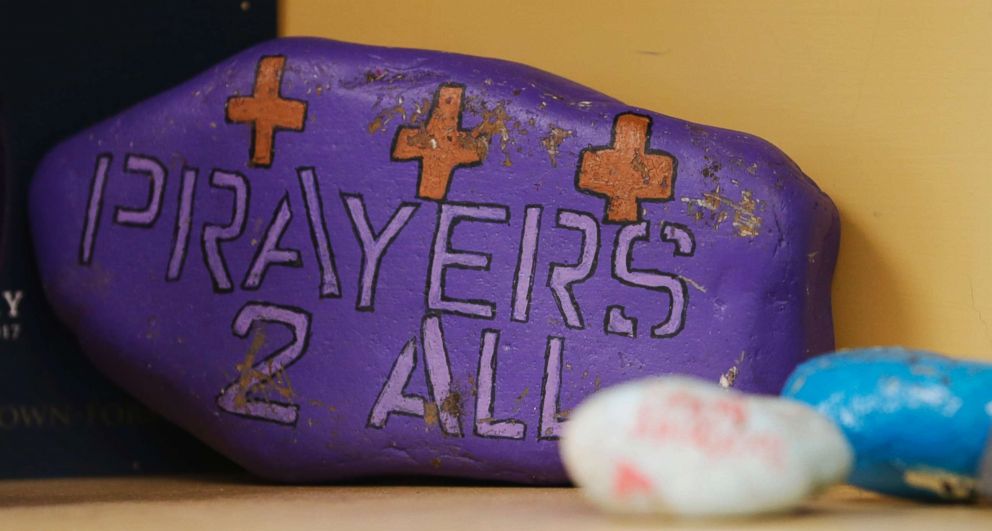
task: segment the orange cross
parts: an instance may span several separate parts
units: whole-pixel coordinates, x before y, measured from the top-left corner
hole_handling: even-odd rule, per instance
[[[648,149],[652,118],[632,113],[622,113],[615,118],[610,146],[591,147],[582,150],[576,178],[576,187],[581,191],[606,198],[607,202],[604,221],[608,223],[626,223],[640,221],[639,203],[644,200],[665,201],[672,198],[676,166],[676,159],[665,151]]]
[[[285,56],[263,56],[259,61],[256,73],[253,95],[249,97],[235,96],[228,98],[226,105],[226,118],[229,123],[250,123],[252,127],[252,136],[250,152],[252,166],[270,167],[274,156],[274,137],[277,130],[303,131],[306,115],[307,103],[300,100],[282,98],[280,94],[281,79],[286,60]]]
[[[445,197],[455,168],[481,164],[481,155],[477,145],[477,140],[473,138],[469,130],[461,129],[462,97],[464,93],[464,85],[445,84],[439,87],[434,99],[428,121],[421,127],[405,126],[398,128],[393,144],[392,157],[396,161],[419,160],[418,198],[442,201]]]

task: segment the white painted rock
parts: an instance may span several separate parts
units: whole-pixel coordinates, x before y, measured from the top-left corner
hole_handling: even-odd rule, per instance
[[[560,447],[564,463],[572,479],[596,505],[609,512],[687,516],[730,516],[782,511],[795,507],[806,497],[847,477],[852,466],[853,452],[840,430],[829,420],[806,405],[786,399],[745,394],[688,377],[659,377],[618,385],[595,394],[577,408],[565,425]]]

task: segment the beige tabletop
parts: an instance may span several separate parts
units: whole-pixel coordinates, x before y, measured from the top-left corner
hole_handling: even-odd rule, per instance
[[[987,507],[917,504],[878,496],[848,487],[838,487],[809,502],[796,513],[750,520],[704,521],[625,520],[602,515],[585,503],[576,489],[403,483],[354,486],[291,486],[260,484],[244,478],[165,477],[0,481],[0,530],[90,529],[135,531],[149,529],[189,530],[206,529],[269,529],[300,531],[316,529],[459,530],[510,529],[514,530],[683,529],[859,529],[908,531],[913,529],[970,530],[992,529],[992,509]]]

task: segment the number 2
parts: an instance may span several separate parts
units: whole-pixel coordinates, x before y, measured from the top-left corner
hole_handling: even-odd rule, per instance
[[[302,309],[259,302],[248,302],[240,309],[232,324],[232,330],[235,336],[245,339],[256,323],[276,323],[288,327],[292,333],[292,341],[264,359],[255,362],[255,352],[261,345],[255,347],[254,340],[243,365],[239,366],[239,377],[221,391],[216,400],[218,407],[225,412],[258,420],[263,420],[286,425],[296,425],[299,406],[291,402],[292,390],[285,378],[285,370],[304,355],[309,344],[311,314]],[[267,396],[257,396],[263,391],[275,392],[281,400],[272,400]],[[264,329],[256,332],[255,336],[264,346]]]

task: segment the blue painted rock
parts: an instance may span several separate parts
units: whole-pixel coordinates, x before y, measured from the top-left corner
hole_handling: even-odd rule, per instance
[[[637,109],[565,80],[517,64],[450,54],[360,46],[313,39],[282,39],[247,50],[184,84],[77,135],[52,151],[36,171],[30,206],[38,260],[49,299],[98,367],[138,398],[254,472],[283,480],[322,480],[381,474],[436,474],[542,483],[566,481],[555,444],[570,408],[601,386],[651,374],[686,373],[750,391],[776,393],[798,361],[833,347],[829,292],[838,239],[838,215],[829,198],[780,151],[754,136],[706,127]]]
[[[927,352],[880,348],[842,352],[819,357],[802,364],[789,379],[782,395],[809,403],[840,425],[855,450],[856,462],[850,481],[854,485],[892,495],[926,499],[971,500],[978,494],[979,477],[984,473],[985,495],[989,495],[989,471],[980,472],[983,456],[989,463],[989,436],[992,425],[992,365],[951,359]]]
[[[978,496],[987,499],[992,499],[992,430],[990,430],[986,443],[982,465],[979,475],[977,488]]]

